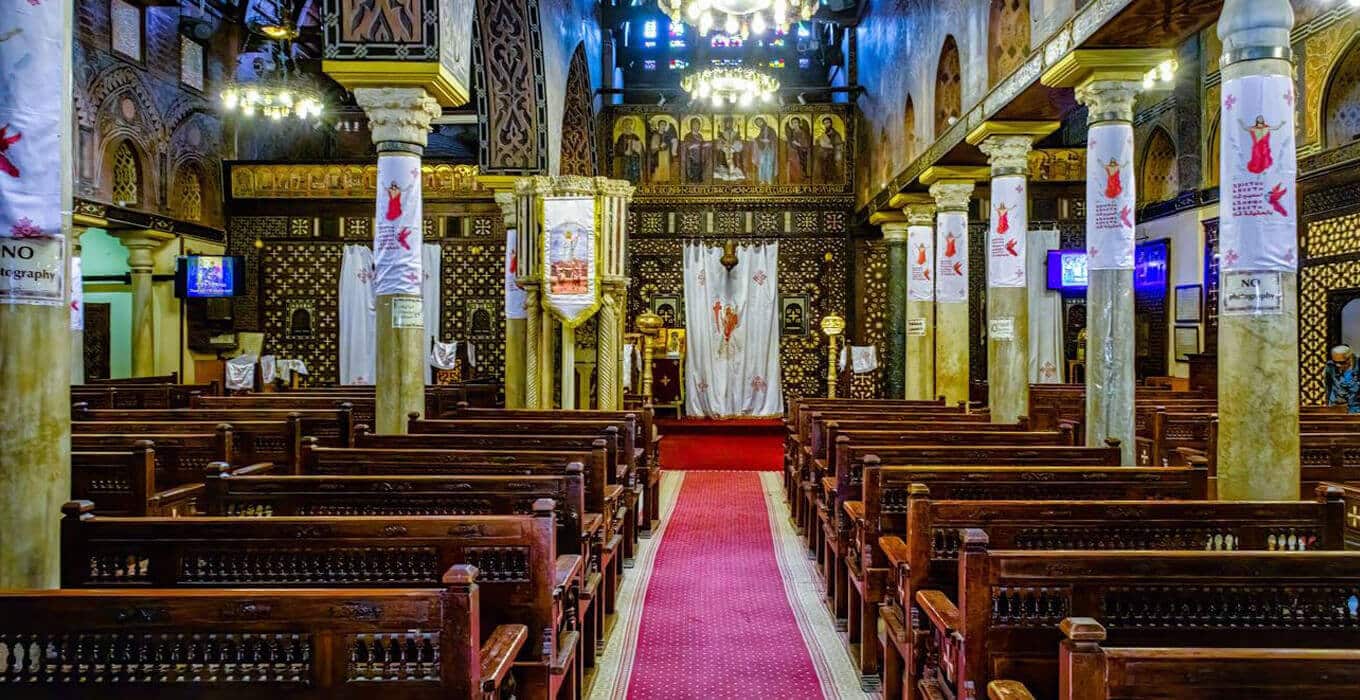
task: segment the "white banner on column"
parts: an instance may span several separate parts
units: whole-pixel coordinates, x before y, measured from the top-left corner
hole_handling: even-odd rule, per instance
[[[71,256],[70,261],[69,277],[70,281],[70,328],[74,331],[84,331],[84,315],[82,258],[78,256]]]
[[[1297,212],[1295,187],[1297,175],[1294,104],[1296,98],[1291,78],[1281,75],[1250,75],[1224,81],[1221,127],[1223,141],[1220,156],[1222,205],[1220,270],[1225,273],[1241,271],[1295,271],[1297,264]]]
[[[935,297],[934,282],[931,277],[934,266],[934,254],[931,228],[927,226],[909,226],[908,232],[909,273],[908,282],[908,299],[912,301],[934,301]]]
[[[1025,176],[999,176],[991,181],[991,212],[988,239],[988,287],[1018,288],[1026,286],[1025,253],[1025,235],[1027,227],[1027,182]]]
[[[594,199],[590,197],[548,197],[543,200],[542,268],[544,277],[543,292],[543,305],[554,312],[565,325],[575,327],[598,308],[599,300],[597,280],[598,275],[596,247],[597,236]]]
[[[936,258],[936,301],[941,302],[966,302],[968,298],[968,237],[966,213],[950,211],[939,213],[937,219],[938,234],[936,238],[937,253]]]
[[[518,268],[517,229],[512,228],[507,229],[506,252],[505,281],[505,306],[507,319],[526,319],[525,302],[525,292],[517,280]]]
[[[1088,269],[1110,269],[1131,270],[1134,266],[1135,236],[1135,193],[1133,177],[1133,132],[1131,123],[1103,123],[1089,128],[1086,184],[1087,220],[1086,224]]]
[[[421,254],[423,235],[422,209],[421,162],[419,157],[407,154],[380,154],[378,161],[378,195],[375,222],[373,254],[375,267],[374,291],[377,296],[399,294],[420,295],[422,282]]]

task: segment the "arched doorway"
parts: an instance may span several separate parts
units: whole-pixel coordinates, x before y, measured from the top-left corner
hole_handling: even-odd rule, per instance
[[[1144,155],[1139,184],[1139,200],[1144,203],[1167,201],[1175,198],[1179,192],[1179,182],[1176,147],[1168,133],[1159,126],[1152,130]]]
[[[1325,92],[1322,116],[1324,128],[1324,148],[1332,149],[1355,141],[1360,140],[1360,41],[1352,41],[1334,67]]]
[[[961,100],[962,86],[959,50],[955,38],[951,35],[945,38],[938,63],[935,92],[935,132],[936,138],[952,125],[961,115]]]

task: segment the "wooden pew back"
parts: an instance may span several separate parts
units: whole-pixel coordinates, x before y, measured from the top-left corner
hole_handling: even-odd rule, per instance
[[[170,409],[97,409],[77,405],[73,407],[73,421],[157,422],[168,421],[190,422],[209,421],[228,424],[245,421],[287,421],[296,415],[302,437],[315,437],[323,446],[336,447],[352,446],[355,433],[355,423],[352,409],[343,402],[339,408],[319,409]]]
[[[376,399],[372,396],[351,395],[337,396],[301,396],[285,393],[267,393],[230,396],[195,396],[192,404],[192,408],[225,410],[240,409],[262,409],[292,411],[315,410],[332,410],[347,407],[351,409],[354,423],[375,426]]]
[[[72,433],[71,438],[71,450],[83,452],[102,452],[128,450],[138,443],[150,442],[155,452],[156,484],[162,488],[200,482],[208,465],[217,462],[224,462],[233,466],[244,466],[233,450],[233,433],[230,426],[220,423],[212,433],[154,433],[136,434]]]
[[[237,421],[229,424],[233,454],[243,463],[270,462],[290,470],[297,464],[300,454],[302,434],[298,415],[282,421]],[[221,423],[211,421],[72,421],[72,436],[91,433],[134,435],[188,433],[213,433]]]

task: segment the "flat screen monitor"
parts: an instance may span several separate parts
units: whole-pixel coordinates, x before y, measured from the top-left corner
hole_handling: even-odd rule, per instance
[[[1047,287],[1052,290],[1056,290],[1073,292],[1084,291],[1088,284],[1087,263],[1087,258],[1084,250],[1050,250],[1047,257]]]
[[[238,256],[198,255],[189,255],[178,258],[176,274],[176,295],[181,298],[194,299],[204,299],[227,298],[237,296],[243,284],[244,261]]]

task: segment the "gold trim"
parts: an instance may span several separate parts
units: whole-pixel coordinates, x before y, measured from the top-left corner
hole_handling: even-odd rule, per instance
[[[989,120],[982,123],[965,137],[966,143],[976,146],[992,136],[1028,136],[1036,141],[1052,133],[1062,126],[1060,121],[993,121]]]
[[[365,61],[349,60],[323,60],[321,70],[349,91],[362,87],[381,88],[404,87],[422,87],[443,106],[455,107],[467,104],[470,90],[439,62],[421,62],[386,60]]]
[[[514,192],[515,184],[519,177],[514,175],[477,175],[477,181],[485,188],[496,191]]]
[[[107,228],[111,223],[105,218],[92,216],[80,213],[74,213],[72,221],[73,225],[89,228]]]
[[[918,179],[922,185],[928,186],[943,181],[963,183],[971,183],[989,180],[991,172],[987,166],[931,166],[921,173]]]
[[[876,212],[870,215],[869,221],[870,225],[879,226],[884,224],[897,223],[907,223],[907,217],[905,213],[895,209]]]
[[[1172,49],[1147,48],[1125,49],[1084,49],[1073,51],[1064,56],[1042,74],[1039,82],[1050,87],[1078,87],[1093,80],[1141,81],[1146,72],[1175,57]]]
[[[916,205],[934,204],[934,200],[927,193],[899,193],[891,197],[889,201],[888,206],[893,209],[902,209],[909,206]]]

